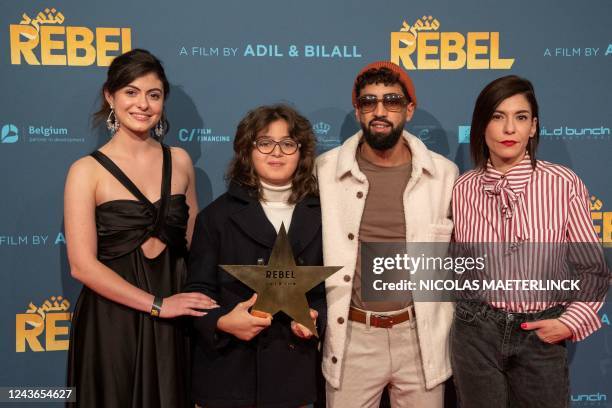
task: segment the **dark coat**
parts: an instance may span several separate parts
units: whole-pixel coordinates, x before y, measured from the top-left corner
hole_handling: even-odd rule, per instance
[[[220,307],[193,321],[195,336],[192,366],[192,398],[200,405],[208,407],[289,407],[308,404],[316,400],[320,362],[317,339],[304,340],[295,336],[290,329],[290,318],[281,312],[275,315],[271,326],[250,341],[244,341],[216,329],[218,319],[232,310],[238,303],[249,299],[253,293],[251,289],[217,266],[221,264],[235,264],[256,265],[261,258],[267,264],[277,234],[258,201],[249,191],[235,184],[231,184],[229,190],[197,215],[188,266],[189,276],[185,291],[199,291],[216,300]],[[297,265],[323,265],[320,204],[317,197],[308,197],[296,204],[288,231],[288,235]],[[322,339],[326,325],[326,304],[324,282],[307,293],[308,305],[319,312],[317,324]]]

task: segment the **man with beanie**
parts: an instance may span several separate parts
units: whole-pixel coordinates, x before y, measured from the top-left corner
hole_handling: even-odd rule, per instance
[[[443,406],[444,382],[451,374],[448,339],[453,313],[453,304],[441,302],[413,302],[409,291],[405,299],[373,302],[362,296],[362,272],[360,262],[361,242],[449,242],[452,231],[449,211],[452,188],[458,173],[457,166],[442,156],[431,151],[415,136],[404,130],[404,126],[413,116],[417,103],[413,82],[404,70],[389,61],[379,61],[364,67],[356,77],[352,97],[356,118],[362,129],[338,147],[320,156],[316,162],[322,210],[324,263],[328,265],[343,265],[343,269],[327,280],[328,324],[324,343],[323,372],[327,382],[327,406],[333,408],[378,407],[382,392],[387,386],[392,407],[417,407],[434,408]]]

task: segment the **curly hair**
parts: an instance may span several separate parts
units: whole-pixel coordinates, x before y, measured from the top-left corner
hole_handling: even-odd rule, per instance
[[[359,76],[356,81],[354,87],[356,97],[358,98],[362,89],[367,85],[376,84],[381,84],[387,86],[399,84],[409,104],[412,101],[406,88],[401,82],[398,74],[387,68],[382,67],[377,69],[375,68],[368,70]]]
[[[263,195],[262,187],[252,161],[253,143],[260,132],[264,130],[274,121],[283,120],[287,123],[290,137],[300,144],[300,158],[292,180],[292,193],[288,202],[294,204],[309,195],[318,195],[317,183],[313,173],[314,167],[316,142],[311,123],[303,116],[290,106],[283,104],[276,105],[261,106],[249,111],[237,126],[233,147],[234,151],[234,156],[230,162],[226,176],[226,180],[244,186],[253,191],[257,198],[261,200]]]

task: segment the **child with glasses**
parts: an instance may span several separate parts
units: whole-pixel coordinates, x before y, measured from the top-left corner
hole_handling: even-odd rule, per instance
[[[238,125],[234,143],[234,154],[227,176],[229,190],[203,210],[197,217],[189,265],[189,277],[186,290],[200,292],[216,300],[220,307],[199,318],[194,319],[195,339],[192,398],[201,406],[211,407],[222,406],[295,407],[314,403],[317,398],[317,383],[321,377],[318,339],[304,326],[293,321],[282,312],[272,316],[259,317],[249,312],[257,297],[251,289],[221,269],[219,265],[246,265],[267,264],[277,235],[282,225],[286,228],[297,265],[322,265],[321,215],[316,181],[313,175],[315,148],[315,139],[310,122],[293,109],[285,105],[258,107],[247,114]],[[321,335],[326,325],[325,287],[322,283],[307,293],[311,316]]]

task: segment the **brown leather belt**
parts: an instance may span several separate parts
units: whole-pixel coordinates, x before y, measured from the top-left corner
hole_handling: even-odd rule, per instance
[[[370,315],[370,325],[375,327],[382,328],[390,328],[397,324],[410,320],[410,310],[407,310],[394,315],[378,315],[372,312]],[[349,320],[350,320],[366,324],[367,318],[366,312],[350,307],[348,316]]]

